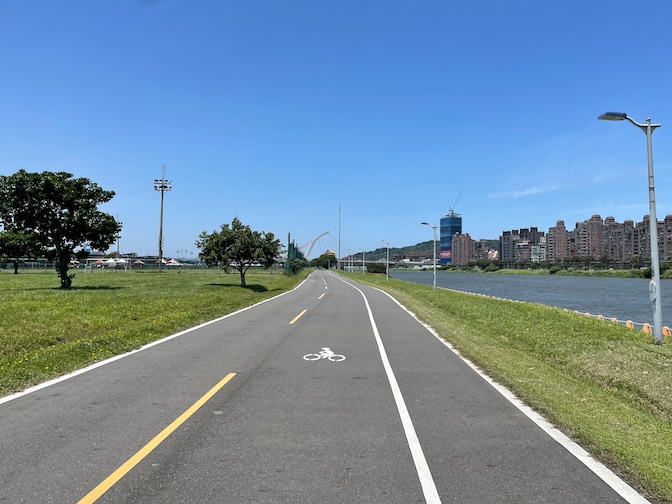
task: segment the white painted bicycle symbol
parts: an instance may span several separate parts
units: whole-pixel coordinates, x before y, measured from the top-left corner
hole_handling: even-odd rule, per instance
[[[327,359],[333,362],[339,362],[345,360],[346,358],[344,355],[336,354],[328,348],[324,348],[318,353],[312,353],[304,355],[302,359],[309,361],[313,361],[321,359]]]

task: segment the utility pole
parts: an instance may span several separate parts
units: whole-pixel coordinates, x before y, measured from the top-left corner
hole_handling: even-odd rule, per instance
[[[341,244],[341,207],[339,202],[338,213],[338,247],[337,264],[337,268],[339,272],[340,272]]]
[[[159,241],[159,272],[162,272],[163,266],[163,218],[164,196],[165,192],[172,190],[171,181],[166,180],[165,176],[166,174],[166,166],[164,163],[163,168],[163,172],[162,179],[154,179],[154,189],[161,192],[160,222]]]

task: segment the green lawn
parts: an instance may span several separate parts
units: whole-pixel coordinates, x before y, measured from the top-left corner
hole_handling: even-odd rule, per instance
[[[345,274],[350,278],[380,287],[389,292],[491,377],[511,390],[520,398],[585,447],[597,458],[625,476],[636,487],[645,489],[650,497],[663,502],[672,502],[672,346],[669,337],[662,346],[652,344],[652,336],[643,332],[548,306],[483,297],[399,281],[391,278],[387,283],[384,275]]]
[[[10,270],[0,272],[0,395],[5,395],[114,355],[138,348],[144,344],[226,314],[276,295],[297,285],[306,275],[288,276],[281,272],[248,272],[246,289],[241,287],[239,274],[208,270],[151,272],[94,271],[77,273],[71,290],[61,290],[57,275],[52,271],[26,271],[14,276]]]

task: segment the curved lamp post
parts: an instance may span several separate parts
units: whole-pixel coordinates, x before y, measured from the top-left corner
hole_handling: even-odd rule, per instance
[[[649,201],[650,213],[650,237],[651,259],[652,278],[649,285],[649,291],[650,299],[653,305],[653,322],[654,344],[662,344],[663,340],[662,331],[662,319],[660,287],[660,271],[658,241],[658,223],[656,215],[655,198],[654,173],[652,151],[652,134],[654,129],[660,127],[660,124],[651,124],[651,120],[648,117],[645,124],[636,122],[625,113],[615,112],[608,112],[599,116],[598,119],[615,121],[626,120],[639,128],[646,134],[647,142],[648,168]]]
[[[436,290],[436,233],[437,225],[432,225],[426,222],[422,222],[421,225],[426,225],[433,228],[433,289]]]

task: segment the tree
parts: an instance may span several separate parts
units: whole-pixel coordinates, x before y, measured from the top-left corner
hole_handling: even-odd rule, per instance
[[[630,259],[633,268],[638,269],[639,269],[643,266],[644,262],[642,258],[639,254],[633,254]]]
[[[43,251],[43,247],[41,246],[39,237],[36,233],[20,230],[7,230],[0,233],[0,257],[4,257],[8,259],[12,259],[14,264],[14,273],[18,274],[19,261],[23,258],[35,258]]]
[[[290,270],[292,274],[296,274],[306,267],[308,265],[308,261],[304,258],[293,258],[290,262]]]
[[[387,270],[386,265],[383,263],[371,262],[373,263],[367,263],[366,269],[368,273],[372,273],[385,274]]]
[[[199,236],[196,245],[201,251],[199,257],[209,266],[220,266],[227,272],[231,267],[240,272],[241,286],[246,287],[245,274],[253,264],[259,264],[266,268],[271,267],[275,262],[280,250],[280,241],[274,238],[273,233],[253,231],[248,225],[243,225],[239,218],[234,218],[230,226],[226,224],[222,225],[220,231],[214,231],[210,234],[204,231]]]
[[[7,176],[0,176],[0,221],[5,231],[16,232],[22,231],[34,235],[42,245],[52,250],[56,258],[56,268],[61,284],[61,288],[67,289],[71,287],[74,274],[69,274],[70,262],[76,248],[86,246],[105,251],[115,240],[122,226],[111,216],[99,210],[98,206],[111,200],[115,193],[111,191],[106,191],[86,178],[73,178],[72,174],[65,172],[52,172],[32,173],[21,170],[14,174]]]
[[[330,269],[332,264],[336,264],[337,260],[333,254],[323,254],[318,257],[310,261],[310,266],[318,268],[326,269]]]

